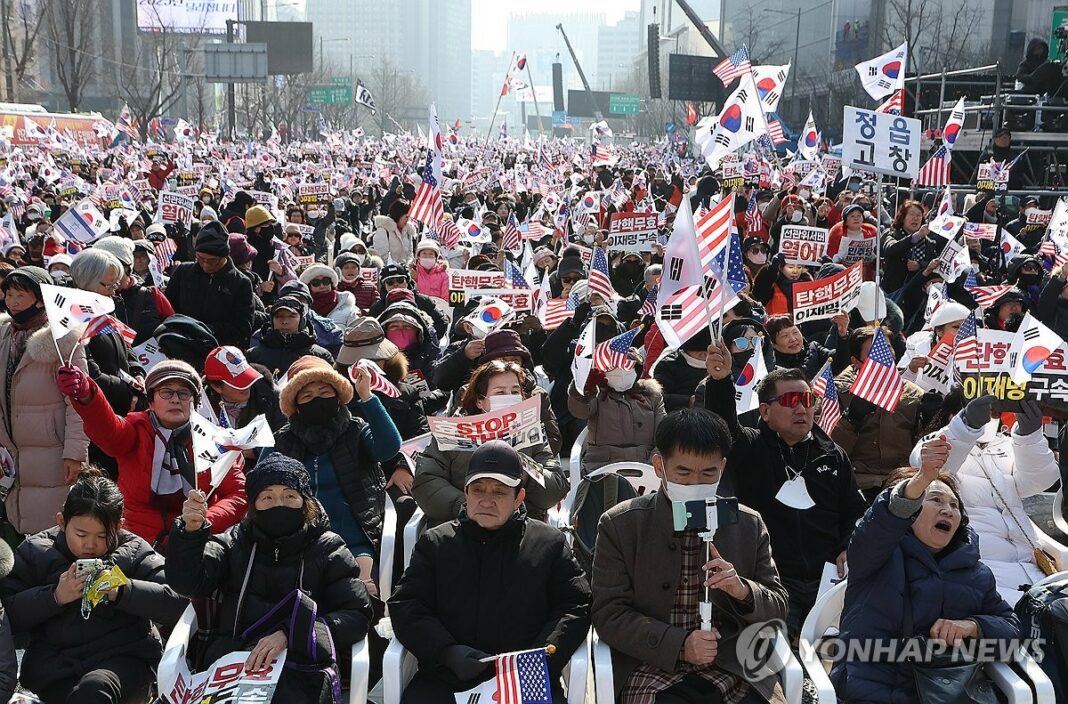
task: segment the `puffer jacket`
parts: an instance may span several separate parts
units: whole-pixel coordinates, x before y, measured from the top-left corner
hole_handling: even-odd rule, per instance
[[[64,458],[83,462],[87,459],[89,442],[81,419],[56,384],[56,373],[73,352],[73,365],[87,371],[84,348],[77,344],[77,332],[72,332],[58,342],[64,360],[59,358],[53,338],[47,325],[33,332],[27,341],[24,354],[10,379],[6,377],[13,330],[9,316],[0,316],[0,443],[11,455],[17,467],[17,478],[6,500],[7,519],[20,534],[33,534],[54,525],[55,513],[61,509],[68,491],[63,464]]]
[[[290,334],[283,334],[273,328],[272,321],[268,320],[260,330],[259,344],[249,349],[246,354],[248,362],[262,365],[271,370],[276,379],[282,379],[293,362],[303,356],[312,355],[333,364],[334,358],[325,348],[316,343],[315,337],[308,325],[304,324],[298,332]]]
[[[363,404],[364,416],[373,415],[374,425],[351,415],[345,408],[329,427],[307,427],[293,420],[276,434],[274,451],[296,459],[308,466],[314,480],[315,457],[328,452],[345,499],[352,514],[373,546],[378,546],[381,538],[384,509],[385,479],[380,464],[396,455],[400,448],[400,437],[376,397]],[[390,427],[379,424],[379,417],[384,417]],[[325,451],[318,450],[320,445],[328,445]]]
[[[589,397],[578,393],[572,380],[568,390],[568,408],[575,417],[586,420],[588,434],[582,453],[582,470],[583,474],[613,462],[630,461],[648,463],[655,444],[656,429],[666,414],[660,386],[655,380],[639,380],[631,390],[620,393],[600,383]]]
[[[419,323],[418,342],[411,348],[403,351],[408,360],[410,372],[420,371],[432,388],[433,372],[433,365],[440,353],[438,337],[433,327],[432,319],[413,304],[405,302],[395,302],[387,306],[376,316],[385,329],[387,319],[396,314],[402,314]]]
[[[842,649],[864,645],[865,638],[885,643],[915,636],[926,636],[937,619],[975,619],[984,639],[1008,640],[1020,637],[1020,621],[997,591],[993,574],[980,560],[976,534],[967,527],[962,540],[935,554],[911,533],[912,524],[919,512],[921,501],[910,502],[900,495],[902,509],[909,509],[910,517],[901,517],[890,510],[892,489],[883,491],[857,525],[848,548],[849,577],[840,624]],[[913,704],[918,701],[912,665],[844,660],[836,664],[830,674],[840,701],[897,704]]]
[[[438,263],[428,271],[417,264],[414,268],[414,279],[416,291],[424,295],[446,301],[449,301],[449,285],[450,277],[447,263]]]
[[[333,309],[324,316],[332,321],[343,329],[347,328],[350,323],[356,318],[360,316],[360,310],[356,304],[356,297],[352,293],[344,291],[338,291],[338,298],[337,303]]]
[[[909,453],[919,435],[918,415],[924,391],[911,382],[905,381],[901,397],[892,414],[877,405],[873,411],[865,416],[859,427],[853,425],[846,410],[853,399],[850,389],[856,377],[857,370],[851,366],[835,378],[843,416],[830,435],[832,440],[844,450],[852,462],[859,487],[863,490],[881,487],[887,475],[895,469],[907,465]]]
[[[274,541],[248,520],[214,537],[205,529],[186,533],[177,521],[170,534],[167,581],[176,592],[191,597],[209,597],[217,592],[221,593],[217,637],[206,645],[203,661],[209,663],[229,652],[252,649],[260,636],[255,629],[273,631],[272,619],[282,616],[290,627],[298,621],[313,622],[308,639],[290,639],[285,669],[273,700],[299,703],[332,701],[322,668],[333,658],[346,658],[352,645],[366,637],[372,615],[370,602],[355,560],[340,537],[331,530],[320,505],[318,521],[289,536]],[[269,614],[275,606],[281,606],[281,614]]]
[[[148,670],[158,664],[163,649],[153,621],[169,626],[176,622],[187,602],[166,585],[163,558],[151,549],[146,541],[127,531],[118,533],[116,544],[102,559],[118,566],[131,581],[115,603],[101,602],[86,620],[80,614],[81,599],[61,607],[55,602],[53,590],[61,575],[75,560],[68,547],[64,531],[56,525],[49,529],[30,536],[15,550],[14,570],[0,585],[4,606],[15,632],[29,635],[29,640],[20,675],[21,684],[31,689],[83,674],[117,657],[138,658]]]
[[[1000,591],[1008,597],[1017,595],[1020,585],[1029,585],[1045,577],[1034,560],[1033,547],[1038,541],[1022,500],[1048,490],[1060,477],[1058,464],[1040,428],[1028,435],[998,433],[996,439],[979,447],[978,442],[984,429],[972,430],[958,413],[946,427],[921,439],[914,448],[910,460],[913,466],[918,466],[923,441],[943,434],[953,447],[943,470],[955,475],[960,486],[961,498],[969,515],[970,526],[978,535],[982,560],[993,573]]]
[[[206,274],[195,261],[179,265],[172,275],[165,292],[175,311],[201,321],[210,328],[219,345],[232,345],[242,349],[247,347],[253,324],[255,306],[253,300],[254,296],[251,281],[235,268],[229,259],[221,270],[212,275]]]
[[[409,264],[414,256],[413,246],[418,236],[416,229],[410,220],[401,231],[398,227],[397,222],[385,215],[374,216],[373,222],[375,229],[372,235],[371,244],[377,255],[387,262],[391,259],[395,263],[405,265]]]
[[[436,438],[432,438],[428,446],[418,457],[412,493],[419,507],[423,509],[432,527],[457,518],[466,500],[463,489],[471,452],[440,449]],[[531,517],[537,520],[545,520],[547,510],[558,502],[566,495],[569,488],[568,476],[561,468],[557,457],[546,442],[518,451],[542,467],[545,487],[532,479],[527,482],[525,505]]]
[[[140,345],[150,338],[157,327],[174,313],[174,308],[158,287],[140,283],[120,291],[113,298],[115,302],[114,316],[137,332],[134,345]]]
[[[707,371],[704,366],[694,367],[688,363],[681,350],[673,350],[663,355],[656,363],[651,375],[660,386],[664,404],[667,412],[689,407],[690,398],[695,394],[698,384],[707,377]]]

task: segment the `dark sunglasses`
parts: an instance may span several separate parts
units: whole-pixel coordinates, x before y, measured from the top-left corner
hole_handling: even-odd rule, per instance
[[[320,277],[309,281],[309,286],[321,286],[332,285],[332,279],[328,277]]]
[[[581,280],[581,277],[575,276],[567,276],[560,279],[561,282],[567,284],[573,284]]]
[[[801,391],[784,392],[778,397],[771,401],[777,403],[787,408],[796,408],[800,403],[805,409],[813,407],[815,397],[811,391],[799,392]]]

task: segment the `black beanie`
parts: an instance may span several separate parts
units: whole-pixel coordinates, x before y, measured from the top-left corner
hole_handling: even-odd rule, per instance
[[[305,498],[313,498],[308,471],[301,462],[278,452],[274,452],[259,460],[253,470],[246,475],[245,482],[245,491],[250,504],[254,504],[256,497],[267,487],[273,485],[281,485],[297,491]]]
[[[228,257],[230,253],[229,234],[219,221],[211,221],[201,227],[196,239],[194,248],[196,252],[201,252],[213,256]]]
[[[586,268],[579,250],[573,247],[568,247],[563,250],[559,264],[557,268],[557,276],[562,277],[571,274],[579,274],[581,278],[586,278]]]
[[[31,290],[39,301],[43,301],[43,295],[40,286],[43,284],[55,285],[55,282],[49,273],[44,269],[40,267],[29,265],[24,265],[10,272],[4,282],[10,282],[19,281],[22,286]],[[7,288],[6,285],[3,290],[6,292]]]

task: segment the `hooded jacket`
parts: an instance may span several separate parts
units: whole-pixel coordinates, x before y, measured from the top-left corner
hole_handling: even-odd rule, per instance
[[[255,309],[251,282],[228,259],[223,268],[215,274],[207,275],[196,262],[183,263],[173,273],[166,289],[166,295],[177,312],[199,320],[210,328],[219,345],[232,345],[244,350],[248,345]]]
[[[371,244],[377,254],[385,261],[391,260],[397,264],[406,265],[410,263],[414,256],[413,248],[418,236],[415,226],[409,221],[402,230],[398,228],[397,222],[385,215],[374,216],[373,224],[376,230],[372,233]]]
[[[432,383],[433,375],[433,364],[438,358],[440,352],[437,336],[433,329],[430,317],[426,315],[417,307],[404,301],[389,304],[377,316],[383,327],[386,328],[386,321],[392,316],[398,314],[404,315],[407,319],[417,323],[418,339],[415,345],[407,350],[402,350],[407,358],[412,371],[419,370],[428,383]]]
[[[577,418],[586,420],[588,435],[582,451],[582,469],[584,474],[610,463],[624,461],[648,463],[655,445],[655,436],[657,428],[666,415],[660,384],[653,379],[638,380],[633,388],[625,392],[618,392],[603,384],[598,384],[590,396],[579,395],[572,380],[568,390],[568,409]]]
[[[54,526],[29,537],[16,548],[13,572],[0,583],[0,593],[14,632],[28,636],[29,642],[22,663],[20,681],[23,686],[34,689],[68,678],[79,677],[117,657],[137,658],[148,671],[157,665],[164,649],[153,621],[169,627],[177,621],[188,602],[166,585],[163,558],[153,550],[145,540],[125,530],[118,532],[115,545],[102,558],[105,562],[117,565],[132,582],[131,586],[122,588],[118,602],[105,601],[95,607],[87,620],[80,614],[81,600],[59,607],[52,592],[60,577],[76,561],[68,547],[64,529]]]
[[[318,357],[332,364],[335,358],[323,347],[317,344],[312,332],[307,310],[303,310],[301,316],[300,328],[297,332],[288,334],[279,331],[273,327],[273,322],[270,318],[265,322],[260,331],[259,344],[247,350],[247,362],[261,364],[271,370],[277,380],[282,378],[294,361],[305,355]]]

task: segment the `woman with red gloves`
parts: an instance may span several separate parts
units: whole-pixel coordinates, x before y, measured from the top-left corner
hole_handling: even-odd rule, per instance
[[[202,382],[193,367],[182,361],[168,360],[157,363],[147,375],[145,384],[150,410],[130,413],[124,418],[116,415],[96,383],[81,369],[65,366],[58,369],[57,378],[58,389],[72,400],[72,406],[82,419],[87,436],[104,452],[118,461],[118,485],[125,499],[125,527],[152,544],[161,553],[171,526],[180,513],[187,493],[195,488],[210,492],[211,471],[195,472],[190,415],[202,392]],[[244,477],[239,459],[211,494],[207,517],[212,534],[219,534],[238,523],[245,514],[247,503],[244,491]]]

